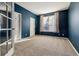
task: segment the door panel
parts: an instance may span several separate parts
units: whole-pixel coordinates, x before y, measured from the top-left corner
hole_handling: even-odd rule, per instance
[[[14,18],[15,22],[14,20],[15,30],[15,41],[22,39],[21,38],[21,24],[22,26],[21,21],[22,17],[21,19],[22,15],[19,13],[15,12],[14,15],[15,13],[14,17],[15,16]]]
[[[30,19],[30,36],[34,36],[35,34],[35,20],[32,16]]]
[[[0,2],[0,56],[5,56],[5,55],[9,53],[7,52],[13,53],[13,51],[11,52],[9,51],[13,49],[13,35],[12,37],[13,31],[12,21],[13,22],[12,12],[14,9],[12,7],[13,4],[11,2],[7,2],[10,3],[11,7],[5,2]],[[9,11],[9,9],[10,9],[10,10]],[[9,13],[10,13],[10,14],[9,15]],[[10,17],[9,18],[9,16],[10,16]],[[11,19],[11,17],[12,17],[12,18]]]

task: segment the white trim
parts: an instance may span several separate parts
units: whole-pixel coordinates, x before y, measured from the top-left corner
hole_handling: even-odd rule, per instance
[[[79,54],[73,45],[70,41],[68,38],[68,40],[69,42],[72,47],[78,56],[79,56]]]
[[[24,38],[23,38],[20,40],[13,42],[16,43],[17,43],[25,41],[32,40],[30,38],[34,37],[36,35],[30,37]]]
[[[22,32],[22,14],[20,12],[20,40],[22,36],[22,34],[21,36]]]
[[[8,53],[4,55],[6,56],[12,56],[14,52],[14,48],[12,48],[8,51]]]
[[[12,30],[12,28],[8,29],[0,29],[0,31],[5,30]]]
[[[32,39],[26,38],[13,42],[16,43],[17,43],[30,40]]]
[[[13,45],[11,49],[8,51],[7,52],[5,55],[5,56],[9,56],[13,55],[14,51],[14,45],[13,41],[12,41],[12,45]],[[8,17],[8,14],[7,16],[1,13],[0,14],[2,16],[7,17],[5,18],[9,19],[13,20],[14,16],[13,18],[14,7],[14,3],[12,3],[12,18]],[[0,44],[0,46],[5,44],[6,46],[6,42],[10,41],[8,39],[8,35],[7,37],[7,41],[4,42]],[[0,29],[1,30],[12,30],[12,28],[8,29]],[[10,39],[12,40],[14,39]],[[13,21],[12,22],[13,24]],[[8,28],[8,25],[7,26]],[[12,25],[12,27],[13,27],[13,26]],[[8,34],[8,33],[7,32],[7,34]],[[12,37],[13,37],[13,36],[12,35]],[[9,43],[10,45],[10,42]]]
[[[22,29],[21,31],[22,25],[22,14],[15,11],[14,13],[18,15],[18,20],[19,22],[17,23],[21,25],[18,26],[20,31],[19,36],[17,39],[21,40],[21,33]],[[15,19],[14,21],[16,21]],[[14,18],[15,18],[15,17],[14,16]],[[16,30],[16,27],[15,28]]]
[[[10,39],[0,44],[0,46],[5,45],[6,45],[6,42],[9,42],[10,45],[10,42],[9,41],[13,39]]]
[[[14,2],[12,2],[12,28],[14,28]],[[12,30],[12,38],[11,36],[12,40],[12,44],[13,50],[12,52],[14,53],[14,37],[15,33],[14,35],[14,30]]]
[[[35,18],[31,16],[30,19],[30,37],[34,36],[35,34]]]
[[[1,13],[0,14],[0,15],[12,20],[13,19]]]

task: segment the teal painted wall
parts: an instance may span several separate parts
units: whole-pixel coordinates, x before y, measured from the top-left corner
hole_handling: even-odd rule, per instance
[[[70,40],[74,46],[77,50],[79,53],[79,2],[72,2],[69,9],[69,36]]]

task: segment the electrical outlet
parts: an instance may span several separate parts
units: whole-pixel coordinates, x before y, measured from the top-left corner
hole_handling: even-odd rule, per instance
[[[61,35],[64,36],[64,34]]]

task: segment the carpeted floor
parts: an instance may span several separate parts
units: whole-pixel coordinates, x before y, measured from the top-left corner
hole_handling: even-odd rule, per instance
[[[68,39],[67,38],[59,37],[45,36],[39,35],[37,35],[35,36],[29,39],[32,39],[27,41],[26,41],[15,44],[15,54],[14,52],[15,56],[74,56],[72,55],[76,56],[77,55],[69,43]]]

